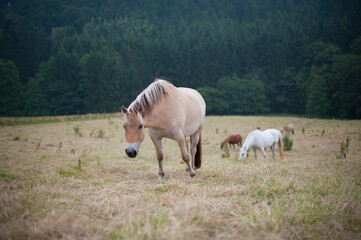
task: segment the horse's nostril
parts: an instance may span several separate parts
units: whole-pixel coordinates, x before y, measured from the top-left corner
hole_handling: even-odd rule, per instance
[[[125,149],[125,153],[128,154],[126,155],[132,158],[136,157],[137,153],[138,152],[134,149]]]

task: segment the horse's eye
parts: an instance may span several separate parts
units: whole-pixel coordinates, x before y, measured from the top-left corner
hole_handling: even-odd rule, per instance
[[[142,129],[143,127],[142,123],[139,127],[139,129]]]

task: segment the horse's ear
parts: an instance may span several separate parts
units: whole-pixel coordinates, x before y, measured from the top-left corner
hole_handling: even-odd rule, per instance
[[[123,104],[121,108],[123,113],[125,114],[129,111],[128,110]]]

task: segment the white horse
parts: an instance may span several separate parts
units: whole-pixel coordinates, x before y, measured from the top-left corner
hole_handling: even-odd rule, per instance
[[[262,131],[261,131],[257,129],[257,130],[252,131],[247,137],[243,145],[239,150],[239,160],[245,159],[247,157],[247,153],[248,149],[253,148],[255,157],[255,159],[257,159],[256,150],[257,148],[261,150],[266,160],[267,160],[266,152],[265,151],[266,148],[270,147],[272,154],[273,159],[275,158],[275,154],[277,146],[277,142],[278,143],[280,155],[281,159],[283,159],[283,153],[282,136],[280,131],[276,129],[269,129]]]

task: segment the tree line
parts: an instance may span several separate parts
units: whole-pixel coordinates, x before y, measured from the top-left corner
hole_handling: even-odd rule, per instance
[[[174,85],[191,87],[199,90],[207,104],[207,114],[221,115],[238,114],[295,114],[319,117],[352,118],[361,118],[361,19],[360,15],[361,5],[358,0],[342,1],[295,1],[237,0],[223,1],[219,0],[183,1],[136,0],[130,1],[101,0],[79,1],[65,0],[61,1],[19,0],[20,1],[1,1],[0,17],[0,115],[42,115],[56,112],[74,114],[78,112],[109,112],[120,111],[121,104],[128,105],[156,77],[167,77]]]

